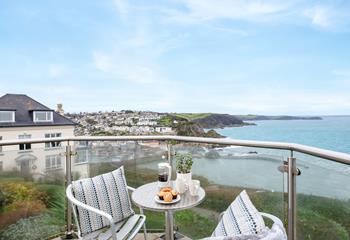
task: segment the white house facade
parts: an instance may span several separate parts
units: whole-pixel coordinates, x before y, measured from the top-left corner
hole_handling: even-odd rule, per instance
[[[75,123],[69,119],[61,115],[33,99],[25,95],[19,94],[6,94],[0,98],[0,140],[32,139],[43,138],[66,137],[74,136],[74,131]],[[54,141],[44,144],[21,144],[17,145],[0,147],[0,171],[16,171],[24,175],[30,175],[34,178],[39,179],[43,177],[59,177],[63,174],[64,162],[65,142],[61,142]]]

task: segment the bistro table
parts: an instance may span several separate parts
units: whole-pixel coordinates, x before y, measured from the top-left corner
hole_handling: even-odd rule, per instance
[[[194,196],[190,195],[189,190],[180,195],[181,198],[179,202],[171,204],[163,204],[155,202],[155,197],[158,191],[159,191],[158,182],[153,182],[141,186],[136,189],[132,194],[132,200],[138,207],[152,211],[165,212],[165,224],[166,227],[165,232],[165,240],[174,240],[174,228],[173,213],[176,211],[187,209],[194,207],[198,205],[203,201],[205,197],[205,193],[204,189],[200,187],[198,191],[198,195]],[[172,186],[175,186],[174,182],[172,182]]]

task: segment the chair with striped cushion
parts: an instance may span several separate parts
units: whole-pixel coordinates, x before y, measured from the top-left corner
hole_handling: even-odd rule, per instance
[[[72,205],[74,217],[77,225],[79,239],[93,239],[104,240],[111,239],[115,240],[124,239],[133,239],[143,225],[145,238],[146,239],[145,217],[142,213],[142,209],[140,209],[141,214],[137,214],[132,210],[128,190],[135,190],[127,186],[123,166],[112,172],[72,182],[66,189],[66,194],[69,201]]]
[[[221,218],[211,237],[205,239],[216,240],[240,240],[247,239],[251,240],[256,239],[282,240],[286,240],[287,238],[285,230],[282,221],[278,218],[270,214],[259,212],[254,206],[245,190],[243,190],[231,204],[226,211],[221,214]],[[265,217],[273,221],[273,225],[271,229],[266,227],[264,222],[263,217]]]

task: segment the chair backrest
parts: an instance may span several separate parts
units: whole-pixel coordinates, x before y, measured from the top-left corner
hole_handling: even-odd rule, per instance
[[[227,236],[233,236],[243,234],[257,234],[261,232],[265,229],[265,224],[263,219],[261,215],[252,203],[250,199],[245,190],[243,190],[230,205],[223,215],[219,223],[213,232],[212,237]]]
[[[112,172],[96,176],[92,178],[88,178],[72,182],[72,192],[74,196],[78,201],[98,209],[111,215],[116,223],[125,219],[134,214],[134,212],[131,207],[123,166]],[[86,210],[75,205],[78,222],[82,236],[110,225],[109,221],[101,216]]]

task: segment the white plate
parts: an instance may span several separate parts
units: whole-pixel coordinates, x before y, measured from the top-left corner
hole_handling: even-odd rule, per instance
[[[163,204],[173,204],[179,202],[181,199],[180,195],[177,195],[177,198],[172,200],[171,202],[165,202],[164,200],[160,200],[158,196],[155,196],[154,200],[158,203]]]

